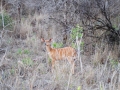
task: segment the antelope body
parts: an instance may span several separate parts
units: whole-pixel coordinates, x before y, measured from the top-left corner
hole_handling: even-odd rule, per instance
[[[74,67],[75,63],[74,60],[76,56],[76,52],[74,48],[70,47],[58,48],[52,48],[51,45],[51,39],[49,40],[45,40],[42,38],[41,37],[41,41],[45,42],[47,51],[49,56],[52,61],[52,68],[56,67],[55,66],[55,61],[58,60],[63,60],[67,59],[72,65],[72,72],[74,75]]]

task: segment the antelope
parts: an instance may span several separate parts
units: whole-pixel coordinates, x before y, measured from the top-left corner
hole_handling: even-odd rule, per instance
[[[74,48],[70,47],[58,48],[53,48],[51,47],[51,43],[52,39],[46,40],[43,39],[45,38],[41,38],[41,41],[44,42],[45,42],[47,52],[51,60],[52,64],[52,71],[55,66],[55,61],[58,60],[63,60],[67,59],[72,65],[72,74],[74,74],[74,71],[75,61],[74,61],[76,56],[76,52]]]

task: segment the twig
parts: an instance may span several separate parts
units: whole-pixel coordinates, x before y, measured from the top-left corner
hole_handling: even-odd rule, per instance
[[[4,54],[2,58],[1,57],[0,66],[2,66],[3,60],[4,60],[6,55],[7,49],[6,49]]]
[[[5,53],[5,50],[0,48],[0,53],[3,52]]]
[[[69,88],[71,78],[72,74],[72,72],[74,65],[72,65],[72,68],[71,68],[69,76],[68,81],[67,89],[66,90],[70,89]]]
[[[78,35],[76,38],[77,45],[78,51],[78,58],[80,61],[81,72],[83,72],[83,69],[81,57],[81,50],[80,52],[81,47],[80,46],[82,41],[83,33],[81,37],[79,42],[78,39]]]

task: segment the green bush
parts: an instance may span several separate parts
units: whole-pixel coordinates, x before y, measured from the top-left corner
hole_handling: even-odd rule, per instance
[[[26,49],[22,52],[24,52],[24,54],[30,54],[30,51]]]
[[[76,38],[76,36],[78,36],[78,40],[80,40],[82,38],[83,34],[83,27],[80,27],[78,24],[76,27],[72,29],[70,36],[71,36],[72,44],[71,46],[74,48],[77,48],[77,45],[75,44]],[[80,44],[80,47],[83,48],[84,44],[83,40]]]
[[[59,48],[63,47],[63,43],[57,43],[55,42],[51,45],[55,48]]]
[[[78,86],[77,90],[81,90],[81,86]]]
[[[15,73],[15,69],[13,67],[11,70],[10,68],[10,72],[13,76]]]
[[[48,62],[50,65],[52,61],[50,57],[48,57]]]
[[[26,57],[28,58],[24,58],[22,61],[24,65],[25,64],[27,66],[32,66],[34,64],[33,60],[30,59],[32,58]]]
[[[20,55],[23,53],[21,48],[20,47],[17,51],[17,54]]]
[[[8,14],[4,12],[3,15],[4,22],[4,26],[8,28],[12,28],[12,19]],[[4,28],[3,27],[2,14],[0,14],[0,28]]]
[[[118,29],[117,26],[118,25],[113,25],[112,27],[115,28],[116,31]]]
[[[72,40],[74,41],[76,38],[77,35],[79,40],[82,36],[83,34],[83,27],[80,27],[78,24],[76,27],[72,29],[71,34],[72,35],[70,35]]]
[[[114,60],[110,60],[110,63],[113,68],[117,68],[118,66],[118,61],[113,59]]]
[[[17,51],[18,56],[19,55],[26,54],[30,54],[30,51],[28,49],[22,50],[20,47]]]

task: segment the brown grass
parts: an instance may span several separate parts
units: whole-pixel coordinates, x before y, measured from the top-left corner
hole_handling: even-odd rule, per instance
[[[110,61],[111,60],[116,57],[116,52],[113,53],[105,51],[103,52],[101,48],[97,48],[95,54],[90,56],[81,55],[81,57],[83,68],[83,72],[80,71],[80,63],[78,59],[75,63],[75,75],[70,75],[70,64],[65,60],[57,62],[56,61],[55,68],[55,69],[53,73],[51,71],[51,64],[49,63],[49,59],[44,46],[41,42],[39,38],[42,34],[43,35],[48,39],[47,30],[45,32],[45,28],[39,22],[43,20],[45,18],[47,18],[47,14],[46,16],[42,15],[37,15],[37,14],[33,16],[30,16],[26,19],[22,20],[20,24],[18,25],[16,22],[16,26],[19,26],[18,30],[19,31],[20,29],[20,32],[16,32],[22,37],[20,38],[16,38],[14,37],[14,33],[10,36],[6,33],[4,34],[2,42],[1,49],[4,51],[0,51],[0,86],[1,90],[66,90],[68,87],[68,90],[76,90],[80,86],[82,90],[119,90],[120,88],[120,77],[119,72],[120,68],[116,65],[116,67],[112,67],[114,63],[111,64]],[[35,25],[31,25],[35,19]],[[102,59],[104,59],[104,63],[100,63]],[[23,39],[21,38],[25,35],[26,38]],[[53,25],[53,31],[55,30]],[[54,34],[53,33],[52,30],[50,33]],[[58,38],[53,38],[56,39],[60,39]],[[69,79],[69,75],[70,76],[70,81]],[[35,29],[36,27],[36,30],[32,30]],[[68,86],[68,80],[69,84]]]

